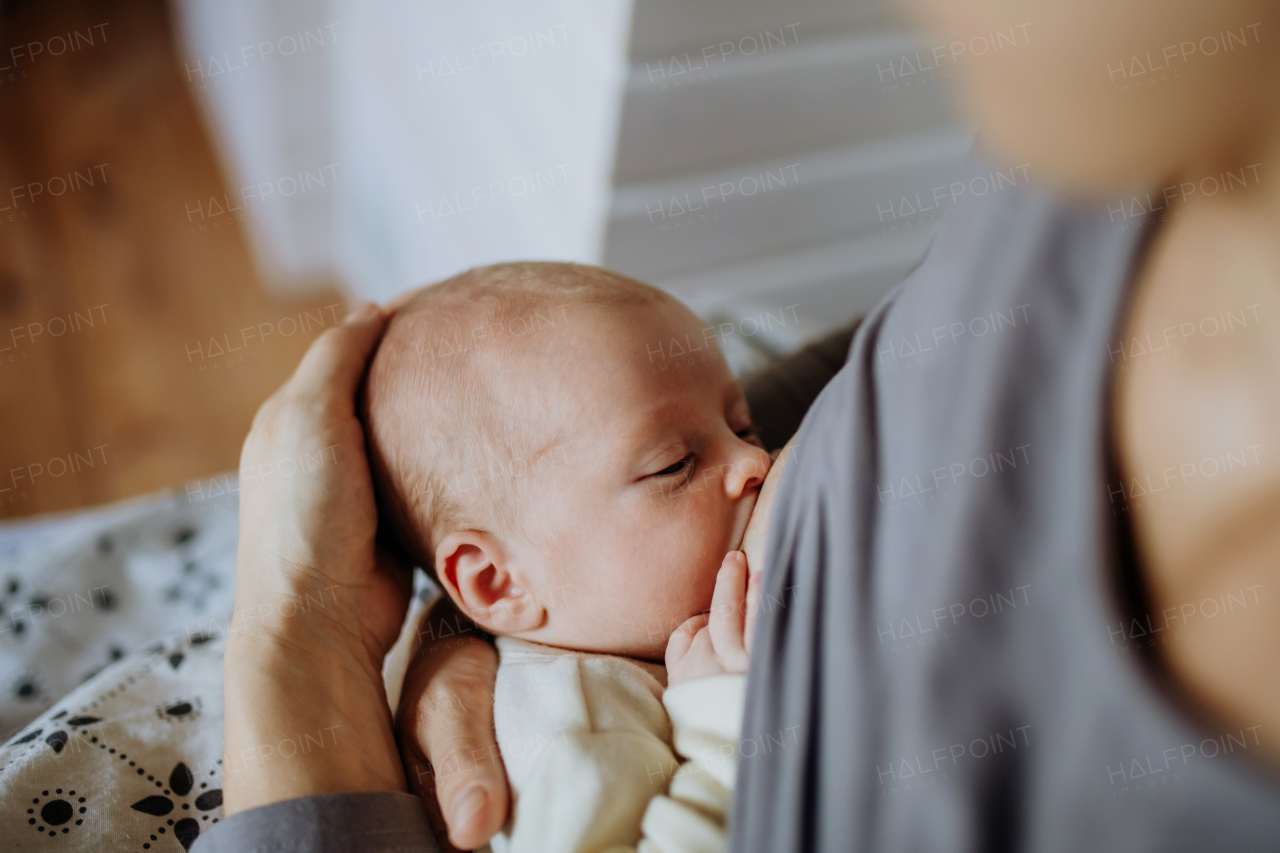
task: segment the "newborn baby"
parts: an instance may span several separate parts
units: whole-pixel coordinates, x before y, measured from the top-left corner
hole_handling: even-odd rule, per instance
[[[465,615],[498,637],[500,663],[495,690],[495,730],[513,793],[512,814],[494,850],[559,851],[725,849],[744,681],[747,566],[738,548],[771,460],[755,438],[746,402],[709,333],[693,313],[662,292],[607,270],[559,263],[517,263],[476,269],[416,293],[398,309],[370,365],[363,404],[369,447],[382,514],[411,559],[428,569]]]

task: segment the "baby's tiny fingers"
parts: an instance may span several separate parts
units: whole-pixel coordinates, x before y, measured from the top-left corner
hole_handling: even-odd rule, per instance
[[[744,641],[745,651],[749,657],[751,652],[759,609],[760,590],[762,579],[762,573],[756,572],[749,575],[745,605],[744,634]]]
[[[712,600],[709,627],[712,642],[718,654],[722,657],[729,655],[745,655],[744,637],[745,600],[747,581],[747,567],[745,557],[740,551],[733,551],[726,555],[717,578]]]
[[[668,669],[679,662],[688,652],[698,632],[707,625],[708,614],[699,614],[687,620],[670,636],[665,654],[665,662]]]

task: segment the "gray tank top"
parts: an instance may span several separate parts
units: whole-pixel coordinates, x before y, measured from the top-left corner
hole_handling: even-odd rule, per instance
[[[1109,389],[1120,360],[1118,330],[1134,265],[1146,242],[1135,222],[1028,187],[1004,185],[952,210],[922,266],[869,317],[854,339],[849,361],[822,393],[802,424],[771,523],[764,593],[752,660],[733,820],[733,849],[739,853],[799,851],[1116,851],[1280,851],[1280,777],[1260,759],[1260,727],[1227,727],[1197,716],[1161,679],[1154,655],[1178,622],[1148,611],[1136,578],[1122,491],[1109,457]],[[1217,603],[1224,608],[1256,605],[1256,588]],[[991,178],[996,169],[975,164],[974,174]]]

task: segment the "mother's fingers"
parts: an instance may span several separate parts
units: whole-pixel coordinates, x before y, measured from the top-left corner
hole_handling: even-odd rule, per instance
[[[388,319],[388,315],[374,303],[365,303],[350,314],[337,326],[326,331],[311,345],[294,374],[286,384],[287,393],[326,402],[343,401],[353,406],[355,391]]]

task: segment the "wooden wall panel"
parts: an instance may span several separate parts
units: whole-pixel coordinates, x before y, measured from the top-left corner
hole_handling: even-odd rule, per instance
[[[235,467],[244,434],[259,403],[288,376],[310,341],[343,313],[342,298],[335,289],[292,301],[265,292],[256,277],[240,225],[233,219],[192,223],[186,210],[227,191],[175,53],[164,3],[148,2],[8,3],[0,15],[0,349],[0,396],[0,519],[85,506],[135,495]],[[51,56],[67,33],[79,33],[78,49]],[[35,43],[45,47],[31,58],[24,46],[14,58],[10,47]]]

